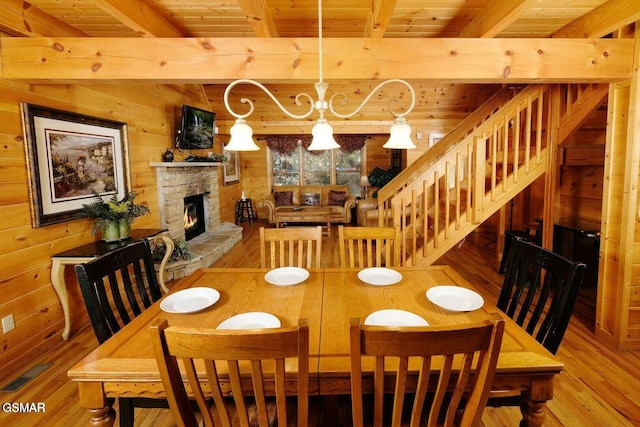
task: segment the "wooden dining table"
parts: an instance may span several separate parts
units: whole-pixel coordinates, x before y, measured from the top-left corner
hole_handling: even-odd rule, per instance
[[[376,286],[365,283],[358,278],[359,269],[330,268],[309,270],[309,277],[301,283],[293,286],[272,285],[265,279],[266,269],[250,268],[211,268],[199,270],[172,286],[171,293],[194,287],[209,287],[219,291],[220,299],[213,305],[195,313],[184,314],[163,312],[158,301],[68,371],[68,377],[79,384],[80,405],[91,413],[91,425],[112,426],[116,415],[110,405],[113,397],[141,397],[164,398],[164,392],[151,344],[149,326],[158,318],[167,319],[171,326],[214,328],[229,317],[248,312],[264,312],[274,314],[284,326],[295,326],[300,318],[308,318],[310,330],[310,393],[324,395],[346,395],[350,394],[349,319],[355,317],[364,319],[373,312],[385,309],[406,310],[423,318],[431,325],[461,324],[486,319],[489,313],[500,312],[492,301],[485,301],[481,308],[471,311],[451,311],[435,305],[425,296],[426,290],[439,285],[454,285],[474,290],[473,286],[450,266],[396,268],[402,275],[400,282],[386,286]],[[520,390],[522,395],[523,426],[538,426],[544,423],[546,402],[553,397],[553,377],[562,371],[564,364],[504,314],[506,321],[505,334],[495,376],[492,385],[492,393],[508,390]]]

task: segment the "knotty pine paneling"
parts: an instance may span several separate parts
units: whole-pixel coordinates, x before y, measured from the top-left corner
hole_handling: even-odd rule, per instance
[[[366,147],[366,170],[367,174],[372,171],[376,166],[386,170],[390,166],[391,158],[391,150],[383,147],[383,146],[388,140],[388,135],[372,135],[372,137],[366,141],[365,145]]]
[[[602,179],[604,171],[603,165],[591,167],[580,167],[562,168],[560,177],[561,187],[560,192],[564,195],[576,197],[593,198],[602,199],[603,185]]]
[[[240,158],[240,185],[245,194],[245,196],[252,199],[254,209],[257,210],[258,218],[267,218],[267,210],[262,207],[262,202],[271,193],[270,180],[271,175],[268,169],[267,155],[268,151],[265,140],[261,138],[256,141],[261,150],[241,153]],[[233,193],[235,197],[233,201],[235,203],[241,193],[237,194]],[[227,186],[225,190],[230,191],[232,186]]]
[[[92,223],[84,218],[39,228],[31,228],[27,172],[19,102],[24,102],[127,123],[132,189],[139,194],[137,201],[148,203],[151,215],[136,220],[134,228],[155,228],[160,226],[156,177],[156,171],[149,166],[149,162],[161,160],[161,154],[166,148],[174,145],[175,130],[179,123],[182,103],[209,109],[201,86],[141,84],[87,85],[26,85],[0,80],[0,184],[4,190],[0,194],[0,238],[4,242],[0,249],[0,318],[13,313],[17,329],[2,336],[0,351],[0,383],[21,370],[36,356],[61,341],[61,332],[64,323],[61,306],[50,280],[51,255],[95,240],[91,233]],[[72,333],[87,322],[86,312],[72,268],[67,268],[65,273],[69,292],[72,321]],[[221,198],[221,212],[233,211],[233,207],[225,206],[227,198]],[[221,146],[217,143],[215,152],[221,152]]]

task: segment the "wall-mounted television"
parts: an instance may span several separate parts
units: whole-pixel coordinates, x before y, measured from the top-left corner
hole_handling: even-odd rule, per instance
[[[177,147],[183,149],[205,149],[212,148],[214,143],[215,129],[215,113],[183,104],[182,111],[181,122],[176,144]]]

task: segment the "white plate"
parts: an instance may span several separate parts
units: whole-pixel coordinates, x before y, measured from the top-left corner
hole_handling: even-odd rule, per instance
[[[266,273],[264,277],[267,282],[279,286],[288,286],[301,283],[309,277],[309,272],[303,268],[293,267],[280,267],[272,270]]]
[[[443,308],[454,311],[470,311],[475,310],[483,306],[484,302],[483,298],[475,292],[466,288],[448,285],[441,286],[437,286],[430,289],[426,292],[426,297],[433,303]]]
[[[202,310],[216,303],[220,297],[220,293],[215,289],[203,287],[195,287],[170,294],[163,299],[160,306],[163,311],[170,313],[190,313]]]
[[[281,324],[278,318],[272,314],[261,312],[246,312],[227,319],[218,325],[216,329],[251,329],[274,328],[279,328]]]
[[[364,282],[368,284],[379,286],[384,286],[391,285],[397,283],[402,279],[402,275],[397,271],[388,268],[378,267],[371,268],[367,268],[362,270],[358,273],[358,278]]]
[[[407,311],[395,309],[384,309],[386,310],[381,310],[371,313],[365,320],[365,325],[380,326],[429,326],[428,322],[421,317],[413,313]]]

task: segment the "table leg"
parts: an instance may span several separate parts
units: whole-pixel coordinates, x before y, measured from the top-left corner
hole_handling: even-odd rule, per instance
[[[103,427],[112,427],[114,424],[116,416],[114,409],[109,405],[105,406],[105,407],[97,409],[86,409],[91,415],[90,426]]]
[[[64,279],[65,264],[61,263],[60,260],[55,259],[52,261],[51,278],[52,284],[60,300],[64,316],[64,328],[62,334],[63,340],[68,340],[70,333],[70,329],[71,325],[70,321],[69,304],[68,296]]]
[[[536,426],[534,427],[543,426],[546,418],[546,402],[553,398],[553,376],[548,376],[535,379],[531,381],[530,389],[522,391],[522,398],[521,410],[523,418],[520,424],[521,427]]]
[[[79,388],[80,406],[84,408],[91,414],[90,425],[98,427],[113,427],[116,416],[115,411],[112,407],[112,399],[107,399],[104,393],[103,384],[98,382],[81,382],[78,384]]]

